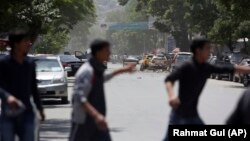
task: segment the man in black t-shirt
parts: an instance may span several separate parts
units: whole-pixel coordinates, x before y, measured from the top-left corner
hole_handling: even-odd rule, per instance
[[[192,41],[190,49],[193,54],[193,58],[189,61],[185,63],[178,68],[165,79],[166,88],[168,93],[169,101],[170,106],[172,107],[172,111],[170,117],[170,125],[196,124],[204,124],[198,113],[197,108],[199,97],[203,88],[204,88],[206,82],[212,73],[218,74],[225,73],[232,73],[236,72],[245,73],[250,73],[250,67],[243,67],[230,65],[226,66],[217,66],[206,63],[210,55],[210,42],[205,39],[196,39]],[[178,79],[179,81],[179,95],[175,95],[173,90],[174,84]],[[167,141],[168,139],[168,134],[165,139]]]

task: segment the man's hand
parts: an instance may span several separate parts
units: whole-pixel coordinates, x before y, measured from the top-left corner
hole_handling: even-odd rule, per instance
[[[18,101],[19,103],[18,99],[17,99],[13,96],[8,96],[7,99],[7,103],[12,109],[16,109],[18,106]]]
[[[177,96],[173,96],[169,98],[169,104],[173,109],[177,109],[181,103],[178,97]]]
[[[101,130],[105,130],[103,131],[108,130],[108,125],[106,121],[104,116],[100,114],[99,114],[95,117],[95,121],[97,125],[97,127]]]
[[[124,66],[126,67],[121,68],[120,73],[128,73],[126,72],[130,73],[133,73],[135,70],[136,64],[130,64],[128,65]]]
[[[40,117],[41,117],[41,121],[45,121],[46,116],[45,115],[44,111],[39,111]]]

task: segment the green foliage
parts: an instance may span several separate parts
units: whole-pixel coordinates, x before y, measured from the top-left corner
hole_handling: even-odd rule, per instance
[[[38,34],[41,33],[45,33],[51,29],[48,29],[52,26],[57,28],[63,30],[69,31],[78,21],[84,20],[85,17],[90,15],[94,17],[95,8],[92,0],[42,0],[44,1],[36,0],[26,0],[22,1],[16,0],[7,1],[1,2],[0,9],[1,18],[0,16],[1,23],[0,28],[0,32],[4,31],[8,31],[18,26],[25,26],[30,28],[33,32]]]
[[[164,45],[163,40],[163,36],[156,30],[119,30],[115,31],[109,31],[107,34],[108,39],[112,42],[113,46],[113,52],[116,54],[142,54],[145,50],[145,52],[149,52],[156,48],[162,48]],[[109,22],[118,22],[127,23],[134,22],[147,21],[149,16],[145,13],[141,11],[140,12],[136,11],[137,0],[132,0],[130,1],[129,1],[125,7],[111,12],[107,15],[106,21]]]
[[[95,8],[94,4],[92,0],[39,0],[13,0],[9,1],[5,1],[1,2],[0,9],[0,32],[8,32],[14,28],[21,27],[29,28],[33,34],[33,40],[40,34],[43,38],[43,42],[37,47],[36,51],[48,52],[49,53],[54,53],[58,51],[64,47],[68,40],[68,34],[78,22],[85,20],[85,25],[84,30],[88,32],[88,28],[95,22]],[[47,49],[43,49],[42,45],[46,45]]]
[[[217,16],[216,9],[215,5],[209,0],[189,0],[185,1],[181,0],[139,0],[138,10],[146,9],[149,14],[156,17],[155,26],[159,31],[170,33],[174,36],[177,41],[177,46],[181,48],[182,51],[188,51],[189,40],[188,36],[192,36],[194,33],[198,33],[204,36],[206,36],[211,27],[212,27]]]
[[[224,44],[228,45],[231,50],[233,50],[233,43],[239,38],[249,37],[250,6],[249,0],[185,0],[187,1],[179,0],[137,0],[138,2],[137,7],[136,5],[138,11],[145,11],[156,18],[155,25],[157,29],[163,32],[172,33],[177,41],[177,45],[183,50],[187,50],[188,40],[188,34],[190,38],[193,34],[193,33],[205,36],[211,38],[213,41],[222,45]],[[120,3],[122,5],[126,4],[130,0],[121,0]]]
[[[38,43],[37,47],[36,45],[33,51],[34,53],[51,54],[56,54],[60,51],[67,45],[69,38],[67,35],[68,34],[64,31],[60,31],[52,30],[50,31],[48,31],[45,35],[40,37],[40,43]]]

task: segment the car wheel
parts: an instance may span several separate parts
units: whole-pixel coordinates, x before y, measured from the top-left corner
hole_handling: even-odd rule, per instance
[[[170,66],[169,72],[173,72],[173,68],[174,67]]]
[[[229,78],[228,79],[229,81],[233,81],[234,76],[231,74],[229,74]]]
[[[248,77],[245,75],[243,78],[243,85],[246,87],[250,86],[249,85]]]
[[[216,78],[215,77],[214,74],[211,74],[210,77],[212,79]]]
[[[238,82],[238,78],[237,80],[236,76],[233,76],[233,82]]]
[[[64,104],[68,104],[69,103],[68,98],[68,96],[64,97],[61,97],[61,103]]]
[[[216,76],[217,81],[218,80],[222,80],[221,76],[218,74]]]
[[[243,77],[239,77],[239,81],[238,79],[239,83],[243,83]]]
[[[140,67],[140,71],[144,71],[144,65],[141,65]]]

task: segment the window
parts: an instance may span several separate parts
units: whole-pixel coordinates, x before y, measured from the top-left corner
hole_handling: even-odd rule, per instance
[[[36,71],[39,72],[59,72],[63,71],[58,61],[59,60],[53,59],[37,59],[36,62],[37,68],[36,66]]]

